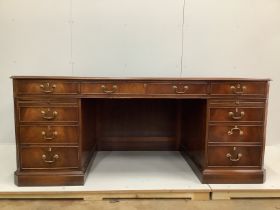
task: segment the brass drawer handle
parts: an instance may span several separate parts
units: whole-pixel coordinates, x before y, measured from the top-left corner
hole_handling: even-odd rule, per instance
[[[233,135],[234,131],[239,131],[239,134],[240,136],[244,134],[244,132],[239,128],[237,127],[239,126],[234,126],[234,128],[232,128],[232,129],[228,131],[228,135],[231,136],[229,135]]]
[[[179,94],[183,94],[186,93],[189,88],[186,84],[183,88],[185,89],[182,91],[177,90],[180,89],[178,87],[174,85],[173,88],[175,91],[175,93]]]
[[[49,127],[48,125],[48,130],[46,131],[42,131],[41,133],[44,140],[51,140],[55,139],[58,134],[58,132],[56,131],[51,131],[50,125]]]
[[[243,94],[244,92],[247,88],[245,85],[237,84],[236,86],[232,86],[230,87],[233,93],[238,94]]]
[[[230,161],[235,162],[239,161],[241,159],[242,155],[242,153],[238,153],[236,158],[233,158],[231,154],[229,153],[227,153],[226,156]]]
[[[43,110],[41,112],[42,118],[48,120],[52,120],[56,118],[58,114],[58,112],[56,111],[50,112],[52,111],[48,108],[47,112]]]
[[[45,163],[52,163],[56,162],[57,159],[59,159],[59,155],[57,154],[55,154],[53,155],[51,160],[47,160],[47,156],[44,154],[43,153],[42,158]]]
[[[245,116],[245,112],[243,111],[242,110],[239,114],[238,108],[236,108],[235,112],[231,112],[227,113],[230,115],[228,116],[235,120],[240,120]]]
[[[101,86],[103,92],[109,94],[116,92],[118,87],[116,86],[118,85],[113,85],[111,90],[110,90],[104,85]]]
[[[51,153],[52,149],[50,147],[48,150],[49,155],[48,153],[48,155],[44,154],[42,155],[42,159],[45,163],[49,163],[50,164],[55,163],[58,158],[59,160],[59,155],[57,154],[52,155]],[[50,159],[48,159],[47,156],[50,157],[52,158]]]
[[[231,153],[227,153],[226,156],[230,161],[235,162],[239,161],[241,159],[242,155],[242,153],[238,153],[236,158],[233,158],[233,155]],[[238,148],[234,146],[233,149],[233,151],[236,151],[237,149]]]
[[[47,83],[41,84],[40,87],[42,91],[42,92],[47,93],[53,93],[56,87],[56,84],[51,85],[49,82]]]

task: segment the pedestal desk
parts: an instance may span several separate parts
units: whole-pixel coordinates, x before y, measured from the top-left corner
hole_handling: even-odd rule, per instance
[[[96,152],[107,150],[113,151],[120,150],[128,151],[143,150],[169,150],[180,151],[202,183],[262,183],[264,179],[263,159],[264,155],[267,103],[269,79],[197,78],[102,78],[13,76],[17,157],[17,169],[15,173],[15,183],[20,186],[75,185],[83,185],[91,164],[94,160]]]

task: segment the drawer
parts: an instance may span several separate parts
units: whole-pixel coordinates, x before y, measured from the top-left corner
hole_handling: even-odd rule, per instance
[[[264,108],[255,108],[243,107],[239,107],[237,108],[233,107],[231,108],[210,108],[210,121],[254,121],[261,122],[264,120],[264,116],[265,112]]]
[[[54,80],[17,80],[16,83],[16,93],[19,94],[44,94],[48,95],[57,94],[78,94],[79,92],[79,84],[72,81]]]
[[[19,118],[20,122],[77,122],[78,120],[79,112],[77,107],[64,107],[56,106],[58,107],[52,106],[44,106],[40,107],[20,107],[19,110],[20,108]]]
[[[151,84],[147,84],[146,91],[147,94],[167,94],[186,95],[194,94],[197,95],[206,95],[207,93],[207,85],[206,83],[200,84],[202,83],[149,83]]]
[[[210,124],[208,128],[209,128],[208,135],[208,142],[254,142],[261,143],[263,140],[263,135],[264,129],[263,131],[263,126],[259,125],[238,125],[234,124],[230,125],[226,125]]]
[[[38,144],[61,143],[76,144],[78,143],[79,135],[79,131],[78,126],[67,126],[69,125],[59,126],[52,125],[46,126],[36,126],[24,125],[20,125],[19,130],[20,139],[20,143],[33,144]]]
[[[81,93],[84,94],[144,94],[145,92],[145,90],[144,83],[130,82],[122,82],[124,83],[118,82],[103,82],[97,83],[93,82],[95,83],[82,83],[81,86]]]
[[[62,168],[60,169],[69,168],[78,168],[79,164],[78,147],[22,147],[20,151],[20,155],[21,167],[23,169],[57,169]]]
[[[262,158],[262,147],[260,146],[209,146],[208,149],[208,166],[225,166],[223,167],[230,166],[261,166]]]
[[[210,91],[212,95],[264,95],[262,96],[266,95],[267,91],[267,82],[215,82],[211,84],[211,91]]]

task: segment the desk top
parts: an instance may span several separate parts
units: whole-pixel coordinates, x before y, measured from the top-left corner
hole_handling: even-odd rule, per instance
[[[210,77],[82,77],[62,76],[11,76],[12,79],[49,79],[53,80],[57,79],[70,80],[127,80],[134,81],[138,80],[145,81],[181,81],[179,80],[186,81],[271,81],[271,79],[267,78],[236,78]]]

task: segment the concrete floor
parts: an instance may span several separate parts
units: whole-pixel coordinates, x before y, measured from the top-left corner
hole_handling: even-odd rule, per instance
[[[179,210],[189,209],[196,210],[216,210],[227,210],[225,209],[234,210],[238,209],[247,210],[251,209],[258,210],[276,210],[280,209],[280,199],[246,199],[215,201],[216,200],[206,201],[193,201],[182,199],[126,199],[122,200],[114,200],[94,201],[72,200],[0,200],[0,209],[3,210],[48,210],[60,209],[67,210],[88,210],[86,209],[95,210],[154,210],[168,210],[166,209]]]

